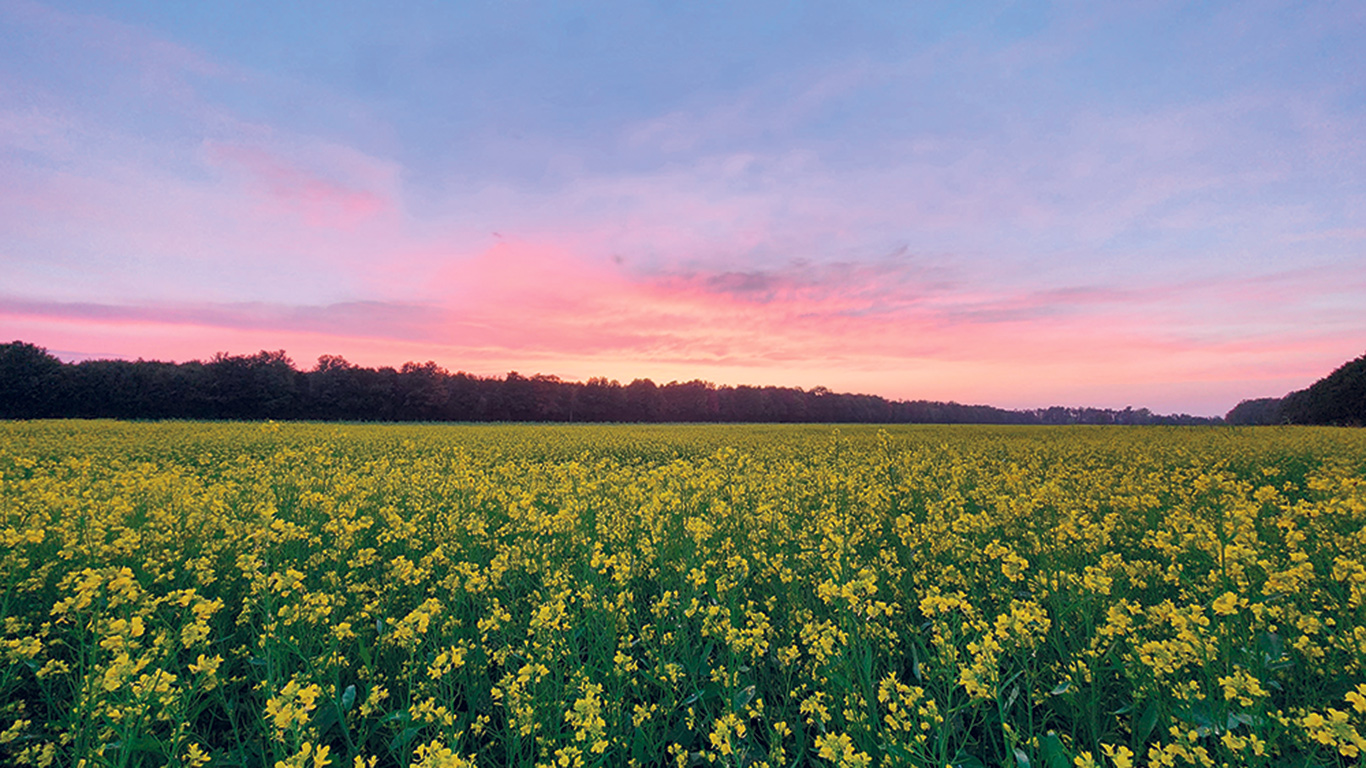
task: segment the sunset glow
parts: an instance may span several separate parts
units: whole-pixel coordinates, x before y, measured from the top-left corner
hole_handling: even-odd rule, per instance
[[[302,369],[324,353],[372,366],[429,360],[465,372],[784,385],[1016,407],[1080,405],[1219,415],[1241,400],[1300,389],[1366,349],[1366,15],[1359,5],[998,4],[972,12],[947,3],[870,10],[801,5],[445,4],[383,11],[347,5],[133,4],[0,0],[0,341],[31,341],[68,360],[104,357],[185,360],[284,348]]]

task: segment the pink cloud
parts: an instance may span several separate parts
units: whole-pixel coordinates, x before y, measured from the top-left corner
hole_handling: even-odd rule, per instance
[[[214,60],[197,51],[136,27],[95,14],[68,13],[30,0],[4,0],[0,5],[0,14],[7,15],[12,23],[35,30],[45,37],[67,40],[86,49],[97,51],[120,67],[128,67],[137,76],[135,81],[142,96],[192,109],[200,108],[193,78],[206,77],[242,79],[246,77],[244,72]]]
[[[353,338],[365,337],[419,341],[433,340],[433,325],[444,313],[428,306],[367,301],[348,302],[319,306],[294,306],[259,302],[220,304],[155,304],[119,305],[82,302],[44,302],[0,298],[0,316],[33,319],[45,318],[65,322],[113,326],[127,325],[208,327],[239,331],[264,330],[327,334]]]
[[[210,162],[226,169],[244,173],[248,183],[266,193],[266,199],[259,204],[260,211],[266,212],[284,209],[296,214],[309,226],[345,229],[352,229],[365,220],[393,209],[390,201],[375,192],[350,187],[319,175],[263,149],[207,141],[206,153]]]
[[[568,378],[649,376],[661,381],[701,377],[724,383],[816,385],[909,398],[952,399],[1019,407],[1055,404],[1129,405],[1219,413],[1245,397],[1280,394],[1308,383],[1359,352],[1360,339],[1342,333],[1272,334],[1253,339],[1199,340],[1154,332],[1113,307],[1106,291],[1082,292],[1091,306],[1073,307],[1065,317],[1023,312],[1003,320],[944,319],[944,307],[916,306],[875,318],[855,314],[820,297],[812,304],[790,296],[759,303],[721,293],[674,292],[630,279],[605,280],[579,268],[554,248],[513,243],[491,249],[469,264],[476,289],[445,305],[348,304],[311,307],[249,305],[148,307],[0,303],[0,325],[11,335],[66,350],[99,350],[130,357],[204,358],[217,351],[243,352],[284,347],[303,365],[322,353],[342,354],[358,364],[377,365],[433,359],[448,367],[495,375],[509,370],[554,373]],[[1003,297],[999,301],[1015,309],[1045,304],[1057,296]],[[1119,294],[1120,305],[1144,305],[1143,295]]]
[[[562,375],[703,376],[734,383],[842,384],[865,391],[873,381],[891,396],[967,399],[1022,406],[1054,402],[1157,405],[1153,387],[1180,394],[1186,403],[1203,386],[1208,413],[1227,408],[1239,399],[1249,374],[1269,359],[1280,360],[1266,386],[1302,386],[1328,363],[1355,347],[1350,332],[1231,334],[1210,325],[1186,327],[1191,302],[1213,302],[1225,310],[1241,299],[1237,290],[1213,291],[1206,285],[1153,285],[1119,289],[1103,286],[997,292],[962,287],[960,277],[901,263],[812,265],[803,263],[766,270],[637,274],[607,258],[587,261],[560,247],[513,240],[451,263],[432,281],[449,289],[444,332],[447,344],[463,348],[464,359],[503,360],[519,370],[534,362]]]

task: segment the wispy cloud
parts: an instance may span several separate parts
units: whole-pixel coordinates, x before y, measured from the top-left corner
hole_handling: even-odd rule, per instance
[[[297,215],[309,226],[352,229],[379,213],[393,210],[391,201],[375,191],[356,187],[319,175],[264,149],[209,142],[205,144],[207,157],[211,163],[245,175],[249,186],[260,189],[267,195],[261,207],[275,210],[282,209]]]
[[[128,305],[31,301],[11,298],[0,298],[0,315],[15,318],[43,318],[96,325],[130,324],[314,333],[348,337],[364,337],[413,341],[434,340],[433,325],[445,314],[433,307],[368,301],[339,303],[319,306],[295,306],[257,302],[250,303],[169,305],[148,304]]]

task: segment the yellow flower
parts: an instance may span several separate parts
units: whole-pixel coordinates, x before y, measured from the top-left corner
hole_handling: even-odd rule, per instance
[[[1134,763],[1133,761],[1134,753],[1126,746],[1120,746],[1116,747],[1109,744],[1102,744],[1103,751],[1110,760],[1115,768],[1133,768]]]
[[[851,738],[845,733],[837,734],[831,733],[816,737],[815,743],[819,756],[840,768],[868,768],[872,761],[871,756],[855,749]]]
[[[309,714],[316,706],[316,701],[321,693],[320,687],[315,684],[300,686],[296,680],[290,680],[278,695],[268,700],[266,707],[266,718],[274,726],[277,736],[282,736],[286,731],[306,725],[309,719]]]
[[[183,759],[186,764],[191,768],[198,768],[210,762],[210,756],[204,753],[199,743],[190,743],[187,748],[186,754]]]
[[[1212,603],[1212,607],[1215,613],[1219,615],[1233,615],[1237,613],[1240,602],[1240,598],[1235,594],[1231,592],[1226,592]]]
[[[332,762],[329,756],[331,746],[325,745],[314,746],[311,742],[304,742],[297,753],[285,759],[275,762],[275,768],[310,768],[324,768]]]
[[[9,728],[0,733],[0,744],[5,744],[13,741],[22,735],[27,728],[31,724],[29,720],[20,719],[15,721]]]
[[[223,660],[220,654],[208,659],[204,654],[199,654],[197,660],[188,667],[192,673],[199,674],[215,675]]]
[[[423,744],[416,747],[415,754],[417,761],[413,764],[413,768],[473,768],[475,764],[473,759],[464,759],[436,739],[427,744]]]
[[[1347,693],[1345,699],[1357,713],[1366,713],[1366,684],[1359,684],[1356,689]]]

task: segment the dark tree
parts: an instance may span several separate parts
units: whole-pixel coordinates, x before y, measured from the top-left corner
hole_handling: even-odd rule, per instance
[[[716,421],[719,414],[719,404],[715,387],[710,383],[699,380],[694,380],[685,383],[671,382],[660,389],[662,410],[661,419],[667,422],[695,422]]]
[[[1287,423],[1330,425],[1359,426],[1366,425],[1366,354],[1341,366],[1306,389],[1290,393],[1282,400],[1281,415]]]
[[[150,418],[200,418],[212,415],[209,403],[205,396],[204,369],[198,362],[179,365],[160,362],[109,360],[90,360],[71,366],[65,373],[65,388],[71,415],[85,418],[106,417],[131,419]]]
[[[648,379],[637,379],[627,385],[623,394],[624,414],[623,420],[633,422],[657,422],[661,420],[663,405],[659,389],[652,380]]]
[[[598,377],[579,384],[540,373],[528,378],[514,371],[502,379],[450,372],[434,362],[404,364],[401,369],[359,367],[338,356],[322,355],[311,370],[300,373],[283,350],[236,357],[222,352],[208,362],[169,363],[140,361],[97,360],[67,365],[35,345],[17,342],[0,346],[0,418],[65,417],[116,418],[299,419],[390,421],[789,422],[1044,424],[1205,424],[1219,421],[1183,415],[1158,416],[1145,409],[1052,408],[1029,411],[1011,411],[988,406],[926,401],[892,401],[875,395],[835,393],[821,386],[808,390],[771,386],[719,386],[699,380],[658,385],[647,378],[624,385]],[[1310,417],[1336,423],[1361,423],[1362,373],[1347,365],[1319,385],[1285,399]]]
[[[1240,401],[1224,418],[1228,424],[1248,426],[1269,425],[1284,423],[1281,415],[1283,398],[1261,398]]]
[[[299,374],[284,351],[263,351],[254,355],[234,357],[220,352],[206,366],[208,398],[213,417],[243,419],[272,419],[297,418],[298,413],[295,409],[300,393]]]
[[[535,384],[529,379],[520,375],[515,370],[508,373],[499,389],[494,408],[495,420],[528,421],[533,420],[537,411],[537,392]]]
[[[397,417],[402,420],[413,420],[434,421],[446,419],[449,394],[447,387],[449,373],[433,361],[420,364],[409,362],[404,364],[399,373],[399,394],[401,399]]]
[[[68,406],[63,397],[63,363],[42,347],[19,341],[0,345],[0,418],[42,418],[61,414]]]
[[[312,418],[339,420],[353,420],[362,418],[367,409],[366,394],[363,379],[363,369],[357,368],[340,356],[324,355],[319,357],[314,369],[306,376],[308,405],[307,411]]]
[[[625,391],[617,381],[599,377],[589,379],[578,391],[575,403],[576,420],[595,422],[615,421],[623,419],[625,407]]]

